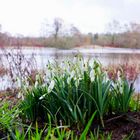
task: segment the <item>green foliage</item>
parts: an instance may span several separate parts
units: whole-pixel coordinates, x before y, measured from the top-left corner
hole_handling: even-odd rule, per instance
[[[94,60],[86,60],[79,56],[80,57],[75,57],[73,61],[67,60],[58,65],[57,61],[55,64],[48,63],[47,72],[46,83],[41,82],[46,80],[42,78],[38,77],[38,84],[36,84],[23,90],[25,96],[23,101],[18,105],[12,108],[10,107],[8,103],[2,103],[0,106],[0,133],[2,132],[6,135],[0,136],[3,137],[16,140],[22,140],[26,139],[33,140],[39,140],[43,139],[48,140],[48,139],[53,140],[57,139],[62,140],[64,139],[69,140],[82,140],[91,139],[95,140],[100,139],[105,140],[103,139],[111,140],[112,134],[110,133],[105,135],[101,133],[99,129],[95,132],[91,132],[90,126],[94,126],[95,121],[103,127],[105,127],[104,120],[105,116],[109,116],[111,114],[125,113],[129,111],[129,109],[136,111],[140,109],[139,102],[139,95],[136,101],[132,97],[134,92],[133,83],[129,83],[123,75],[123,72],[114,80],[109,79],[107,73],[103,70],[102,65],[98,62]],[[23,123],[30,124],[29,126]]]
[[[96,112],[94,112],[94,113],[89,121],[82,134],[81,135],[79,140],[86,140],[86,137],[89,129],[96,114]]]
[[[137,94],[131,98],[130,103],[130,110],[133,111],[140,111],[140,101],[139,103],[140,99],[140,95],[138,94]]]
[[[13,135],[13,130],[15,125],[18,124],[19,121],[18,120],[19,111],[17,106],[16,106],[12,108],[10,108],[10,106],[8,102],[3,103],[3,101],[0,105],[0,133],[10,133],[10,135]]]
[[[74,58],[73,62],[67,60],[58,65],[58,63],[54,64],[48,63],[47,76],[47,83],[44,85],[39,85],[32,88],[27,91],[25,98],[21,103],[21,107],[23,115],[23,118],[33,121],[39,120],[43,121],[48,122],[47,114],[51,115],[52,121],[55,125],[60,125],[59,121],[64,125],[77,126],[78,128],[85,127],[94,112],[97,110],[96,119],[97,117],[97,121],[99,116],[102,127],[104,127],[104,116],[114,113],[120,113],[127,112],[129,108],[130,104],[131,97],[134,91],[133,84],[129,84],[127,80],[123,77],[119,77],[114,81],[108,78],[108,75],[104,72],[100,63],[94,60],[85,60],[80,56]]]
[[[111,140],[112,134],[113,133],[109,133],[105,135],[104,133],[101,133],[99,128],[99,126],[97,130],[94,130],[94,132],[90,132],[90,138],[88,139],[95,140],[100,140],[98,139],[105,140]]]
[[[22,110],[22,114],[21,115],[26,118],[26,117],[31,121],[35,122],[38,119],[42,119],[43,122],[44,118],[45,120],[46,114],[44,110],[44,108],[42,104],[42,100],[40,100],[40,97],[45,94],[47,93],[47,89],[46,87],[42,87],[38,86],[36,87],[31,88],[33,89],[28,89],[26,92],[26,96],[24,100],[25,101],[22,101],[20,105],[20,109]]]
[[[111,134],[109,134],[105,135],[99,132],[99,128],[96,133],[90,131],[90,133],[87,132],[90,130],[90,126],[92,125],[92,121],[93,121],[96,114],[96,112],[94,112],[92,116],[86,126],[84,130],[78,135],[76,135],[74,131],[69,129],[68,126],[60,126],[52,127],[51,118],[48,114],[49,122],[48,126],[47,124],[43,129],[41,129],[38,127],[38,123],[37,122],[34,128],[32,125],[31,125],[27,127],[21,124],[21,128],[20,129],[16,128],[15,129],[13,132],[14,137],[11,137],[11,139],[16,140],[22,140],[26,139],[31,140],[43,140],[41,139],[48,140],[67,140],[91,140],[89,139],[96,140],[100,139],[103,140],[111,140]]]
[[[117,81],[113,87],[112,94],[113,94],[114,110],[117,112],[124,113],[128,111],[130,105],[130,101],[133,93],[134,93],[133,83],[132,82],[129,86],[128,80],[127,82],[126,78],[120,77],[119,81]]]

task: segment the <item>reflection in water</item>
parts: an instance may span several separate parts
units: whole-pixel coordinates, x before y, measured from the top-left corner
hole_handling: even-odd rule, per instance
[[[116,65],[129,63],[127,64],[137,64],[139,67],[140,63],[140,50],[128,49],[117,49],[111,48],[87,49],[81,49],[75,50],[77,49],[69,50],[61,50],[49,48],[35,48],[37,49],[31,48],[22,48],[22,52],[25,56],[28,59],[33,53],[35,58],[37,67],[39,69],[45,69],[49,59],[50,62],[57,60],[59,64],[59,62],[66,59],[70,59],[72,60],[74,56],[78,54],[82,54],[85,59],[95,59],[100,61],[103,66]],[[9,86],[9,81],[7,85],[7,78],[1,78],[0,80],[2,84],[1,83],[0,89],[6,88],[6,86]],[[138,77],[135,82],[135,86],[136,92],[140,92],[140,85],[139,87],[140,81],[140,75],[138,75]],[[7,65],[6,60],[4,56],[3,55],[3,51],[0,51],[1,59],[2,62],[5,62],[5,68]],[[7,48],[7,53],[8,51],[10,52],[12,50],[8,49]],[[17,50],[15,48],[14,50],[15,54]]]

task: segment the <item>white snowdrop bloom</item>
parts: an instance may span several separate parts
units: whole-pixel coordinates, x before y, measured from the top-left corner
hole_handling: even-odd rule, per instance
[[[20,87],[21,87],[22,83],[21,85],[21,80],[18,76],[17,78],[17,86]]]
[[[87,67],[87,63],[86,61],[83,65],[83,71],[87,71],[88,65]]]
[[[68,71],[66,72],[70,73],[70,68],[68,66],[66,70],[65,68],[65,72]]]
[[[60,64],[60,68],[64,68],[65,66],[64,62],[61,62]]]
[[[121,77],[118,77],[118,82],[120,86],[122,84],[122,80]]]
[[[50,93],[54,87],[55,83],[55,82],[56,81],[52,80],[48,88],[48,93]]]
[[[21,99],[24,100],[24,95],[22,93]]]
[[[63,80],[62,84],[64,88],[65,86],[65,82]]]
[[[74,80],[77,80],[78,78],[79,77],[74,77]]]
[[[40,75],[38,73],[36,76],[36,81],[38,81],[40,79]]]
[[[123,86],[121,84],[120,89],[120,93],[123,93]]]
[[[75,82],[75,86],[78,87],[79,85],[79,80],[78,78]]]
[[[22,94],[20,91],[17,96],[17,98],[21,98]]]
[[[112,84],[115,89],[117,89],[117,83],[115,83],[113,82]]]
[[[39,83],[37,82],[39,81],[35,81],[35,87],[37,87]]]
[[[80,78],[79,76],[79,81],[82,80],[81,76]]]
[[[77,57],[74,57],[73,62],[74,63],[78,62],[77,61]]]
[[[118,78],[122,76],[121,75],[120,69],[117,73],[117,76]]]
[[[47,95],[45,94],[43,95],[38,99],[41,100]]]
[[[106,70],[104,73],[103,82],[105,82],[109,81],[108,75]]]
[[[46,83],[44,83],[43,82],[42,87],[45,87],[46,85]]]
[[[34,98],[34,93],[32,91],[32,95]]]
[[[78,87],[79,83],[79,81],[77,79],[75,82],[75,86]]]
[[[84,62],[82,61],[79,62],[79,66],[83,71],[84,66]]]
[[[67,83],[70,84],[71,78],[69,76],[67,79]]]
[[[92,68],[94,68],[94,63],[93,59],[90,59],[89,62],[89,66]]]
[[[17,98],[22,98],[20,99],[24,100],[24,96],[20,91],[17,96]]]
[[[82,77],[81,76],[81,71],[77,70],[76,73],[75,77],[78,78]]]
[[[82,69],[83,70],[83,74],[86,70],[85,64]]]
[[[92,83],[95,79],[95,71],[92,69],[90,72],[90,76]]]
[[[72,79],[75,75],[75,71],[73,70],[70,74],[70,78]]]

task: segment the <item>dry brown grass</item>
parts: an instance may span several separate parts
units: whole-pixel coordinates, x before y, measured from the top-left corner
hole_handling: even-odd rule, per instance
[[[8,73],[8,69],[4,68],[5,67],[0,67],[0,77],[1,77],[7,74]]]

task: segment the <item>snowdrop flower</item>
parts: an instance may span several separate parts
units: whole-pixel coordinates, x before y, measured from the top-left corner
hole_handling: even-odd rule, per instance
[[[20,87],[21,87],[22,83],[21,85],[21,80],[18,76],[17,78],[17,86]]]
[[[95,80],[95,71],[92,69],[90,72],[91,83],[92,82]]]
[[[123,87],[124,86],[120,85],[120,92],[122,95],[123,91]]]
[[[64,62],[61,62],[60,64],[60,68],[64,68],[65,66]]]
[[[54,87],[55,83],[54,80],[52,80],[48,88],[48,93],[50,93]]]
[[[20,99],[24,100],[24,97],[22,93],[20,92],[19,91],[17,98],[22,98]]]
[[[21,98],[22,94],[20,91],[17,96],[17,98]]]
[[[90,59],[89,62],[89,66],[92,68],[94,68],[94,63],[93,59]]]
[[[121,77],[118,77],[118,83],[121,87],[122,84],[122,80]]]
[[[75,86],[78,87],[79,85],[79,80],[78,78],[75,82]]]
[[[67,79],[67,83],[70,84],[71,78],[69,76]]]
[[[40,75],[38,73],[36,76],[36,81],[38,81],[40,79]]]
[[[37,87],[39,83],[37,82],[39,81],[35,81],[35,89]]]
[[[45,94],[43,95],[38,99],[41,100],[47,95]]]
[[[71,73],[70,79],[72,79],[74,77],[75,73],[74,69]]]
[[[109,81],[108,75],[106,70],[104,73],[103,82],[105,82]]]
[[[83,65],[83,71],[86,71],[88,67],[87,64],[87,63],[86,61]]]
[[[70,68],[68,66],[64,66],[67,67],[67,69],[65,68],[64,72],[65,70],[65,72],[68,71],[66,72],[70,73]]]
[[[21,97],[22,99],[23,100],[24,100],[24,96],[23,93]]]
[[[113,82],[112,84],[115,89],[117,89],[117,83],[115,83]]]
[[[73,60],[73,63],[76,63],[77,61],[77,57],[75,56]]]
[[[117,73],[118,78],[122,76],[121,75],[120,69]]]
[[[32,95],[34,98],[34,93],[32,91]]]
[[[123,83],[122,82],[121,72],[119,70],[117,74],[119,84]]]
[[[5,114],[5,111],[3,109],[2,114]]]

